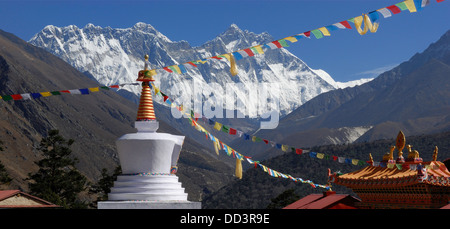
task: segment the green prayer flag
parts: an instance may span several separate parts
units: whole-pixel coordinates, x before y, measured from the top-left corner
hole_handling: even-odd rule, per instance
[[[229,131],[229,127],[228,127],[224,125],[223,125],[221,130],[226,133],[230,132]]]

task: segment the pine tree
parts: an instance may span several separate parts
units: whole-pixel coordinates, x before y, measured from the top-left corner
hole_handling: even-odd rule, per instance
[[[77,158],[71,157],[72,150],[69,148],[75,141],[72,139],[66,140],[60,135],[58,130],[50,130],[47,137],[42,139],[38,148],[43,154],[43,159],[35,163],[39,166],[39,170],[33,174],[30,173],[28,179],[35,181],[29,184],[30,192],[34,195],[65,208],[86,208],[87,204],[83,203],[77,199],[78,194],[85,190],[88,184],[87,178],[83,175],[75,168],[75,164],[78,162]]]
[[[104,201],[108,199],[107,195],[110,193],[111,189],[113,186],[114,182],[117,178],[117,176],[121,174],[121,169],[120,165],[116,167],[112,175],[109,175],[107,169],[105,168],[102,169],[101,176],[97,184],[93,185],[92,186],[89,192],[97,195],[97,201]]]

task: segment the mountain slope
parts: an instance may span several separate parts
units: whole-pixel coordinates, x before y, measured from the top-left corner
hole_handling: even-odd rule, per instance
[[[273,134],[269,131],[262,131],[258,133],[269,138],[273,136],[279,140],[289,137],[294,139],[297,134],[308,135],[308,131],[323,128],[333,128],[369,126],[374,127],[363,135],[359,140],[373,140],[388,137],[397,132],[400,127],[404,130],[407,135],[411,134],[430,133],[448,129],[449,89],[449,80],[450,50],[450,31],[442,36],[439,40],[429,46],[424,52],[415,55],[408,60],[393,69],[382,74],[370,82],[355,87],[335,90],[324,93],[312,99],[282,119],[276,131],[283,134],[279,136]],[[394,128],[387,130],[386,128],[388,121]],[[297,145],[302,145],[300,137]]]
[[[105,90],[88,95],[64,95],[28,100],[0,101],[0,107],[2,115],[0,119],[0,138],[4,144],[5,151],[0,154],[0,159],[10,175],[14,180],[11,185],[15,188],[28,189],[25,178],[38,167],[33,163],[42,156],[35,149],[42,137],[51,129],[59,129],[62,136],[76,140],[73,146],[73,153],[79,160],[78,168],[94,183],[98,179],[102,168],[108,168],[111,172],[118,164],[118,160],[115,143],[116,139],[125,134],[135,132],[133,125],[136,116],[137,106],[114,92]],[[9,33],[0,31],[0,95],[4,96],[13,94],[65,90],[98,86],[97,82],[90,79],[59,58],[38,47],[33,46]],[[187,136],[180,156],[179,175],[191,200],[198,200],[206,193],[214,191],[232,178],[233,169],[215,158],[209,156],[209,151]],[[159,131],[176,134],[181,134],[161,120]],[[166,108],[160,107],[155,111],[157,115],[163,113]]]
[[[173,42],[150,25],[139,22],[131,28],[117,29],[108,27],[103,28],[89,24],[82,29],[72,25],[65,27],[48,26],[34,36],[29,42],[34,45],[41,47],[63,59],[82,72],[87,72],[103,84],[113,84],[134,81],[137,71],[143,68],[142,59],[145,54],[149,54],[151,67],[158,68],[214,56],[239,50],[259,44],[264,44],[274,40],[268,33],[256,34],[239,28],[234,24],[215,38],[198,47],[192,47],[185,41]],[[224,94],[218,93],[216,85],[210,83],[217,83],[227,92],[238,92],[243,91],[235,84],[242,84],[253,91],[258,83],[269,83],[278,84],[279,88],[272,87],[271,92],[280,98],[280,112],[282,116],[287,114],[318,94],[335,89],[337,84],[333,81],[332,85],[320,76],[302,61],[285,49],[267,50],[264,55],[257,55],[237,61],[238,75],[234,77],[230,74],[228,61],[221,60],[211,61],[196,68],[188,68],[188,74],[178,75],[162,71],[156,76],[157,82],[161,89],[187,106],[192,106],[194,83],[199,85],[203,93],[202,97],[205,102],[212,92],[219,100],[224,98]],[[242,99],[241,102],[248,107],[257,103],[249,99]],[[256,114],[250,114],[240,107],[239,111],[250,116]],[[129,88],[135,94],[140,94],[137,89]],[[238,98],[244,98],[242,94]]]

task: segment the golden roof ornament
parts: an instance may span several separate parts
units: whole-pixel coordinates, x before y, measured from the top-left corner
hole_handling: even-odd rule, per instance
[[[438,149],[438,148],[436,145],[433,153],[432,160],[433,161],[437,161]]]
[[[156,116],[155,118],[153,103],[150,82],[155,81],[153,77],[153,75],[157,75],[156,74],[155,70],[148,70],[149,66],[150,66],[148,60],[148,55],[145,55],[145,61],[144,70],[139,71],[137,81],[142,81],[142,89],[137,115],[137,121],[149,121],[156,120]]]

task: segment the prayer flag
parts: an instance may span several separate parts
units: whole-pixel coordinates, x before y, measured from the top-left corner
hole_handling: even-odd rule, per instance
[[[243,57],[240,53],[236,52],[233,52],[232,54],[236,60],[239,60],[243,58]]]
[[[31,97],[29,93],[24,93],[26,94],[21,94],[21,95],[23,99],[23,100],[27,100],[31,99]]]
[[[316,157],[317,155],[317,158],[322,159],[324,158],[324,154],[322,153],[317,153]]]
[[[53,95],[49,92],[41,92],[41,94],[43,97],[47,97]]]
[[[319,29],[316,29],[311,31],[315,36],[318,40],[319,39],[323,37],[323,35],[320,31]]]
[[[401,11],[407,10],[408,8],[405,2],[401,2],[396,4],[395,5],[401,9]]]
[[[339,28],[335,25],[329,25],[324,27],[326,28],[326,29],[330,31],[338,30]]]
[[[410,13],[417,12],[417,11],[414,0],[408,0],[404,1],[404,2],[406,6],[410,12]]]
[[[391,17],[392,15],[390,11],[386,8],[383,8],[376,11],[382,14],[384,18]]]
[[[284,38],[284,40],[288,40],[293,43],[298,41],[295,37],[291,36],[289,37]]]
[[[234,135],[236,135],[236,129],[230,128],[229,129],[229,134]]]
[[[352,159],[352,164],[354,165],[358,165],[358,161],[360,161],[356,159]]]
[[[282,151],[287,152],[288,152],[289,147],[286,145],[282,145]]]
[[[184,65],[180,64],[182,65],[177,65],[180,70],[181,73],[186,73],[187,71]]]
[[[248,56],[254,56],[254,54],[251,50],[250,48],[242,50],[247,53]]]
[[[9,101],[13,99],[13,97],[9,95],[4,95],[6,96],[2,96],[2,99],[5,101]]]
[[[302,149],[296,149],[296,154],[300,155],[304,152],[303,151]]]
[[[389,9],[393,14],[397,14],[401,12],[401,11],[396,5],[392,5],[385,8]]]
[[[244,58],[249,56],[248,53],[243,50],[240,50],[236,52],[238,53]]]
[[[233,76],[237,75],[237,69],[234,56],[235,55],[227,54],[222,55],[230,62],[230,71]]]
[[[289,47],[288,43],[285,41],[287,40],[281,39],[277,41],[279,42],[279,44],[283,47]]]
[[[214,128],[215,129],[219,131],[221,130],[222,126],[222,124],[218,122],[216,122]]]
[[[227,125],[222,125],[222,129],[221,130],[226,133],[229,133],[229,127],[225,126]]]
[[[39,93],[31,93],[32,98],[34,99],[42,97],[43,96]]]
[[[174,73],[173,72],[169,67],[164,67],[163,69],[170,73]]]
[[[22,95],[20,94],[14,94],[16,95],[11,95],[12,99],[15,100],[19,100],[23,99]]]
[[[323,33],[324,36],[330,36],[330,34],[328,30],[324,27],[322,27],[318,29]]]
[[[242,179],[242,164],[240,159],[236,158],[236,167],[235,174],[237,178]]]
[[[58,91],[54,91],[50,92],[52,95],[60,95],[62,94]]]
[[[88,89],[92,92],[98,92],[99,91],[99,87],[94,87],[96,88],[90,88]]]
[[[89,90],[86,88],[82,89],[79,89],[80,93],[83,94],[89,94]]]
[[[277,48],[282,48],[282,46],[279,41],[274,41],[270,43],[274,44]]]
[[[260,45],[256,46],[251,47],[251,49],[255,52],[259,54],[264,54],[264,52]]]

